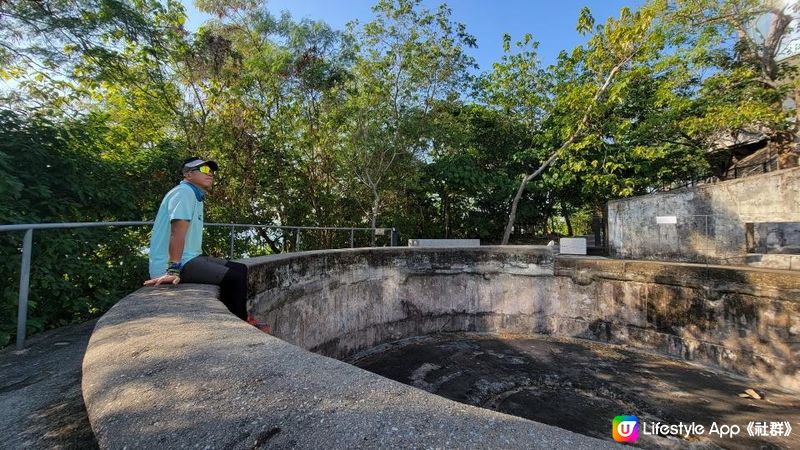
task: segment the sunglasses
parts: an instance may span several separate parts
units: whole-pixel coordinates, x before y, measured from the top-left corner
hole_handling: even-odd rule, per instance
[[[207,175],[215,175],[216,172],[213,170],[208,166],[201,166],[195,169],[196,170]]]

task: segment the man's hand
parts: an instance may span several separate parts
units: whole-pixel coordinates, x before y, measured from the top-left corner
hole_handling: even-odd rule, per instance
[[[161,284],[173,284],[177,285],[180,281],[180,276],[166,274],[162,276],[145,281],[142,285],[149,286],[157,286]]]

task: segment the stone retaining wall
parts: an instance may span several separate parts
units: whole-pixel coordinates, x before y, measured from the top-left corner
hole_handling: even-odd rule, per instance
[[[767,223],[795,223],[800,221],[800,168],[792,168],[744,178],[666,192],[612,201],[608,203],[608,254],[614,258],[641,259],[726,264],[740,264],[761,263],[760,258],[749,256],[747,227]],[[771,262],[776,267],[797,269],[797,260],[787,255]],[[677,223],[657,224],[657,216],[675,216]],[[750,247],[767,246],[768,234],[764,233]],[[792,247],[794,240],[790,239],[788,245]]]

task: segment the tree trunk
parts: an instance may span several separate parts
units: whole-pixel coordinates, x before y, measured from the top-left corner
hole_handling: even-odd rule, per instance
[[[272,254],[278,254],[285,250],[285,249],[277,246],[277,241],[270,238],[267,232],[267,229],[263,228],[256,228],[256,232],[260,237],[266,241],[272,252]],[[284,246],[285,248],[285,243]]]
[[[587,108],[579,124],[568,140],[552,153],[550,157],[532,174],[524,178],[513,201],[508,221],[503,238],[502,245],[507,245],[511,234],[516,216],[517,205],[528,183],[536,177],[557,159],[558,153],[576,141],[588,124],[590,114],[602,95],[609,87],[613,79],[623,66],[630,61],[638,50],[637,46],[621,61],[616,66],[612,68],[601,87],[595,94]]]
[[[373,202],[371,214],[371,228],[373,228],[371,236],[371,247],[375,246],[376,242],[375,227],[376,229],[378,210],[379,212],[380,198],[377,189],[373,187]]]
[[[450,230],[449,215],[450,205],[448,197],[446,192],[442,192],[443,203],[444,235],[445,239],[449,239],[450,235]]]
[[[780,169],[793,167],[797,166],[800,161],[798,161],[800,150],[800,87],[796,87],[794,91],[795,109],[795,118],[794,133],[792,133],[792,139],[785,150],[778,154],[778,168]]]
[[[516,195],[513,201],[507,225],[503,236],[502,245],[507,245],[511,234],[516,217],[516,213],[517,207],[526,187],[527,183],[537,176],[553,162],[557,157],[557,150],[551,156],[539,169],[532,174],[525,177],[519,187]]]
[[[562,199],[561,202],[561,206],[562,214],[565,220],[567,226],[568,234],[570,237],[574,235],[573,228],[570,220],[569,213],[569,212],[566,206],[566,202]]]

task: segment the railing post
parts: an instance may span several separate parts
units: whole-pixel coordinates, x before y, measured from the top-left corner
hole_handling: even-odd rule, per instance
[[[295,228],[295,251],[299,251],[300,249],[300,228]]]
[[[395,248],[398,244],[398,231],[397,233],[396,227],[392,227],[391,231],[390,246]]]
[[[19,293],[17,327],[16,346],[17,350],[22,350],[24,346],[26,334],[26,322],[29,288],[33,229],[26,229],[23,241],[23,246],[21,268]]]
[[[230,242],[229,259],[233,259],[234,251],[234,243],[235,227],[231,226]]]
[[[708,243],[710,236],[709,238],[709,233],[708,220],[709,216],[708,215],[704,215],[705,221],[705,244],[706,248],[704,252],[705,253],[706,265],[706,269],[708,269],[709,254]]]
[[[354,248],[354,230],[355,229],[351,228],[350,233],[350,248]]]

